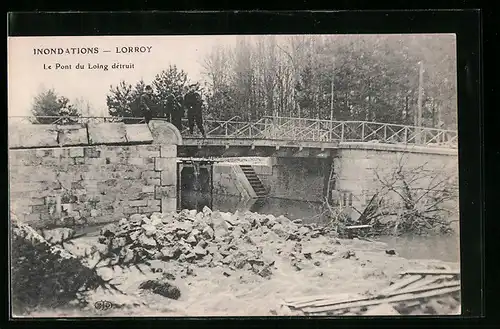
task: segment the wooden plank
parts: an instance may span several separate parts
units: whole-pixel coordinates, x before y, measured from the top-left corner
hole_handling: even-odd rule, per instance
[[[384,296],[378,296],[361,298],[356,300],[345,301],[341,301],[327,300],[323,301],[323,304],[317,304],[317,306],[334,306],[343,304],[345,305],[349,305],[353,303],[376,300],[378,304],[379,303],[385,302],[386,299],[400,295],[407,294],[414,294],[423,293],[432,290],[443,288],[447,288],[456,287],[460,288],[460,284],[452,283],[453,284],[440,285],[432,286],[419,289],[407,290],[400,291],[388,294]],[[414,297],[417,298],[419,297]]]
[[[370,228],[373,226],[371,225],[355,225],[353,226],[348,226],[344,228],[349,229],[357,229],[366,228]]]
[[[429,285],[439,279],[439,276],[429,275],[431,276],[422,276],[424,277],[420,280],[412,284],[405,287],[403,287],[400,289],[398,290],[401,291],[411,289],[416,289]]]
[[[460,273],[459,270],[453,271],[455,270],[407,270],[409,271],[401,272],[400,275],[454,275],[458,275],[459,277]]]
[[[333,298],[331,294],[327,295],[320,295],[301,297],[292,299],[288,299],[284,300],[285,304],[296,308],[301,306],[301,304],[324,300],[338,299],[339,300],[352,300],[352,296],[356,294],[342,293],[342,294],[338,294],[333,296]]]
[[[383,290],[379,292],[380,295],[384,295],[405,287],[421,279],[422,279],[423,276],[419,275],[414,275],[416,276],[409,276],[397,282]]]
[[[382,300],[367,300],[357,301],[349,304],[339,305],[330,305],[317,308],[312,307],[310,308],[304,308],[303,312],[307,314],[314,314],[324,312],[330,312],[334,311],[348,308],[361,307],[365,307],[375,305],[382,303],[393,303],[416,299],[426,298],[438,296],[460,291],[460,286],[456,287],[450,287],[437,290],[427,291],[423,293],[416,296],[410,293],[405,294],[396,296]]]

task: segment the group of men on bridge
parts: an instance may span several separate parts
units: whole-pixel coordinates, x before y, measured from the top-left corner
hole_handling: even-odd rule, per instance
[[[205,131],[203,127],[202,110],[203,102],[201,96],[196,90],[196,85],[194,84],[189,86],[188,92],[181,98],[175,96],[174,93],[170,93],[162,103],[156,102],[153,98],[153,90],[151,86],[147,85],[143,94],[141,94],[139,103],[140,109],[144,116],[146,124],[155,116],[164,116],[182,132],[182,124],[181,122],[186,110],[187,114],[188,122],[190,134],[193,134],[195,123],[202,136],[206,137]]]

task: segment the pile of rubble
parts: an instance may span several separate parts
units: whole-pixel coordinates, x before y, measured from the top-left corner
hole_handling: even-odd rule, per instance
[[[273,257],[264,255],[262,246],[254,241],[253,236],[260,236],[273,232],[273,236],[279,240],[284,241],[291,240],[296,241],[299,249],[301,239],[317,237],[325,232],[324,228],[302,225],[300,221],[292,221],[282,216],[276,218],[272,215],[261,215],[249,212],[233,214],[210,210],[206,206],[202,212],[184,210],[179,213],[154,213],[149,218],[145,215],[135,214],[128,219],[123,219],[116,224],[107,225],[101,229],[99,240],[101,247],[107,251],[112,264],[130,264],[149,260],[176,261],[182,263],[191,263],[201,267],[215,267],[226,266],[231,269],[244,269],[249,270],[263,277],[270,277],[274,262]]]

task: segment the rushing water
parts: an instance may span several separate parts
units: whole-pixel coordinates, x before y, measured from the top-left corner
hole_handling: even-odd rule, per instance
[[[304,223],[323,223],[327,220],[325,215],[325,210],[320,203],[308,202],[273,198],[269,198],[262,200],[249,200],[244,202],[238,197],[188,191],[182,191],[180,209],[196,209],[200,212],[205,205],[212,209],[227,212],[233,212],[237,210],[243,211],[247,210],[264,214],[271,214],[275,216],[283,215],[291,219],[302,219]],[[383,242],[387,244],[389,248],[396,250],[400,256],[410,259],[437,259],[449,262],[459,262],[459,239],[456,235],[446,236],[412,236],[408,235],[399,237],[389,236],[379,236],[374,239]]]

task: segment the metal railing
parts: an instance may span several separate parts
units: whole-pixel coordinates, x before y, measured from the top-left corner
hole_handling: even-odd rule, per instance
[[[208,137],[221,138],[240,138],[286,140],[303,141],[336,142],[364,142],[394,144],[409,144],[427,146],[436,146],[450,148],[457,148],[458,131],[424,127],[363,121],[337,121],[287,117],[272,117],[266,116],[255,122],[236,121],[240,117],[236,116],[228,120],[204,120],[204,127]],[[45,116],[41,117],[11,116],[8,124],[25,124],[40,123],[62,125],[113,122],[123,122],[127,124],[138,123],[145,123],[144,118],[130,117],[73,117]],[[182,119],[181,135],[189,136],[188,119]],[[164,118],[155,118],[159,120],[167,120]]]

